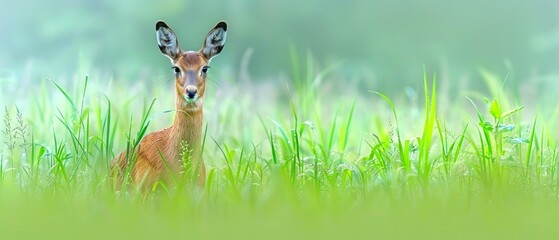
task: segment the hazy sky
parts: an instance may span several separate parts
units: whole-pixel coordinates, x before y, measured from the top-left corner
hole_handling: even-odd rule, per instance
[[[162,18],[177,32],[181,46],[187,49],[199,49],[206,32],[219,20],[228,20],[230,28],[226,49],[220,57],[221,63],[236,70],[243,55],[249,48],[255,51],[249,69],[254,76],[266,76],[288,71],[291,64],[289,49],[294,46],[304,57],[309,51],[323,66],[342,61],[356,68],[369,71],[382,78],[401,79],[417,74],[424,64],[436,68],[447,68],[458,75],[470,71],[477,71],[477,67],[503,68],[505,60],[510,61],[519,75],[528,75],[534,72],[556,73],[559,65],[559,2],[546,0],[490,1],[399,0],[395,1],[324,1],[320,0],[254,1],[247,0],[219,1],[111,1],[107,0],[75,1],[65,0],[43,1],[14,1],[0,0],[0,41],[0,72],[21,72],[32,63],[32,71],[39,75],[71,74],[79,68],[98,69],[132,77],[142,71],[158,73],[168,63],[160,55],[155,45],[154,22]]]

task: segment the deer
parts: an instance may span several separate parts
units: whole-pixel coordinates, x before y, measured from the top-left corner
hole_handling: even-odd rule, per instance
[[[198,186],[203,187],[205,183],[206,175],[205,165],[202,159],[201,147],[203,120],[203,108],[205,95],[207,71],[211,60],[222,51],[225,43],[227,30],[227,23],[223,21],[218,22],[207,34],[200,51],[183,51],[179,46],[176,34],[165,22],[160,20],[155,25],[157,44],[161,53],[170,59],[175,80],[175,114],[173,123],[170,127],[145,135],[133,151],[125,150],[118,155],[111,163],[110,171],[112,176],[116,177],[116,184],[119,189],[127,172],[133,185],[137,187],[150,188],[160,181],[169,183],[174,178],[184,172],[184,163],[181,154],[181,145],[185,142],[190,154],[190,166],[193,171],[195,180]]]

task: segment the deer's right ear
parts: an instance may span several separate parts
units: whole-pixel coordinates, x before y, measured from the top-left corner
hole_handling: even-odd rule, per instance
[[[180,51],[176,35],[166,23],[162,21],[158,21],[156,24],[156,31],[157,43],[160,50],[163,54],[167,56],[172,60],[176,58],[179,55]]]

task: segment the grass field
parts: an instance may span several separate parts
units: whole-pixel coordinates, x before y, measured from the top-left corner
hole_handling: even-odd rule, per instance
[[[558,162],[556,109],[535,109],[533,102],[524,107],[515,87],[507,86],[507,78],[482,69],[477,79],[484,81],[486,88],[480,91],[465,89],[453,92],[447,87],[453,83],[438,80],[433,70],[418,73],[417,86],[386,94],[380,89],[366,89],[336,73],[342,65],[318,68],[311,57],[302,58],[294,54],[292,75],[255,83],[247,77],[233,75],[218,68],[223,62],[216,62],[210,73],[209,91],[205,107],[206,125],[203,155],[208,166],[207,184],[202,190],[190,187],[162,188],[145,196],[134,191],[113,192],[108,173],[108,162],[119,152],[142,137],[144,127],[149,132],[168,126],[172,122],[174,101],[172,74],[139,79],[134,85],[101,75],[77,76],[70,80],[49,79],[12,95],[27,96],[17,99],[2,97],[6,109],[0,115],[3,120],[1,140],[0,234],[7,239],[98,239],[102,238],[151,239],[157,238],[300,239],[361,239],[409,238],[444,239],[512,239],[555,238],[559,233]]]

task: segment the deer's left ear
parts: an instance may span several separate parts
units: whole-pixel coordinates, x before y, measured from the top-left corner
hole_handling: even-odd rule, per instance
[[[222,50],[224,46],[226,38],[227,26],[226,22],[222,21],[217,24],[207,35],[202,48],[200,51],[206,59],[210,60],[210,59],[219,54]]]

